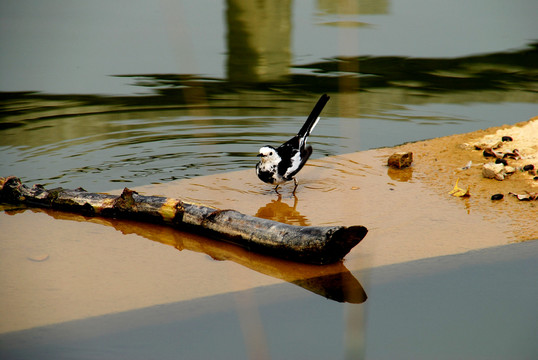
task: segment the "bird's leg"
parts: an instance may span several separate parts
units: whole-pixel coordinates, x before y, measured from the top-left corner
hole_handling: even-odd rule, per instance
[[[280,194],[277,189],[278,189],[278,188],[280,184],[277,184],[275,188],[274,189],[275,192],[280,195]]]
[[[295,192],[298,186],[298,182],[297,182],[296,178],[293,178],[295,186],[294,187],[292,194],[295,195]]]

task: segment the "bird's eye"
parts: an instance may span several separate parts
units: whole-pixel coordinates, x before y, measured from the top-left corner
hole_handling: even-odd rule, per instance
[[[272,156],[273,154],[272,150],[269,154],[270,155]]]

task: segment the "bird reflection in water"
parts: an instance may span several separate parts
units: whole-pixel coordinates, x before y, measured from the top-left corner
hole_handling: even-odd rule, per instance
[[[261,218],[280,222],[292,225],[309,226],[310,224],[308,220],[305,216],[301,215],[299,211],[296,210],[298,203],[298,198],[294,195],[294,200],[293,207],[283,202],[282,201],[282,196],[278,194],[278,198],[268,203],[264,206],[259,208],[255,216]]]

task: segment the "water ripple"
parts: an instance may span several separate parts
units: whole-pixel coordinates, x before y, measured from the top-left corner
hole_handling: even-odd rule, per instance
[[[113,183],[128,182],[133,186],[167,181],[241,169],[253,168],[257,161],[256,155],[259,147],[265,144],[277,145],[291,136],[304,119],[296,118],[216,117],[212,118],[187,116],[140,119],[118,119],[105,114],[101,115],[50,118],[45,121],[30,122],[18,127],[13,127],[3,131],[5,141],[1,149],[10,169],[1,169],[3,174],[16,174],[24,179],[26,174],[32,174],[26,181],[43,183],[47,185],[95,188],[97,184],[105,182]],[[331,146],[334,138],[318,136],[312,143],[318,154],[326,154],[337,149]],[[273,131],[269,124],[274,124],[285,123],[279,131]]]

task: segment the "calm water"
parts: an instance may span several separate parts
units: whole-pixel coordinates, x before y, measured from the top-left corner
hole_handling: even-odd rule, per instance
[[[538,29],[533,14],[538,13],[538,3],[520,0],[506,7],[503,1],[473,1],[464,5],[435,1],[427,4],[410,1],[390,2],[274,1],[255,6],[246,0],[181,3],[144,1],[75,3],[67,1],[6,1],[1,4],[0,138],[0,176],[17,175],[27,182],[100,191],[254,167],[258,148],[265,144],[278,144],[297,132],[321,92],[333,95],[311,140],[317,157],[368,149],[524,121],[538,114]]]
[[[538,298],[538,289],[535,285],[538,268],[534,254],[538,251],[538,241],[384,267],[354,275],[368,286],[368,302],[356,305],[342,305],[305,291],[291,284],[284,284],[190,301],[170,304],[0,335],[0,354],[9,359],[71,359],[75,358],[94,359],[179,359],[426,359],[534,359],[538,353],[536,338],[538,327],[535,305]]]
[[[241,1],[119,1],[11,0],[0,3],[0,176],[15,175],[28,183],[103,191],[254,167],[259,146],[280,143],[296,133],[321,93],[330,93],[331,99],[310,140],[317,158],[525,121],[538,113],[538,1],[473,0],[464,2],[429,1]],[[3,351],[20,358],[38,354],[43,358],[148,358],[157,353],[160,358],[200,358],[231,354],[230,358],[248,358],[254,344],[261,344],[273,358],[508,358],[529,358],[538,351],[528,334],[536,334],[536,289],[525,280],[536,276],[536,245],[521,250],[488,252],[449,259],[462,268],[447,270],[443,259],[380,270],[371,274],[355,274],[368,291],[368,302],[357,305],[343,305],[288,284],[167,307],[148,309],[0,336]],[[241,322],[250,297],[258,305],[266,336],[253,339],[241,332]],[[202,309],[199,316],[177,319],[169,314],[184,314],[194,308]],[[235,302],[246,297],[247,305],[238,312]],[[216,304],[228,304],[230,309],[214,312]],[[363,329],[349,324],[366,324]]]

